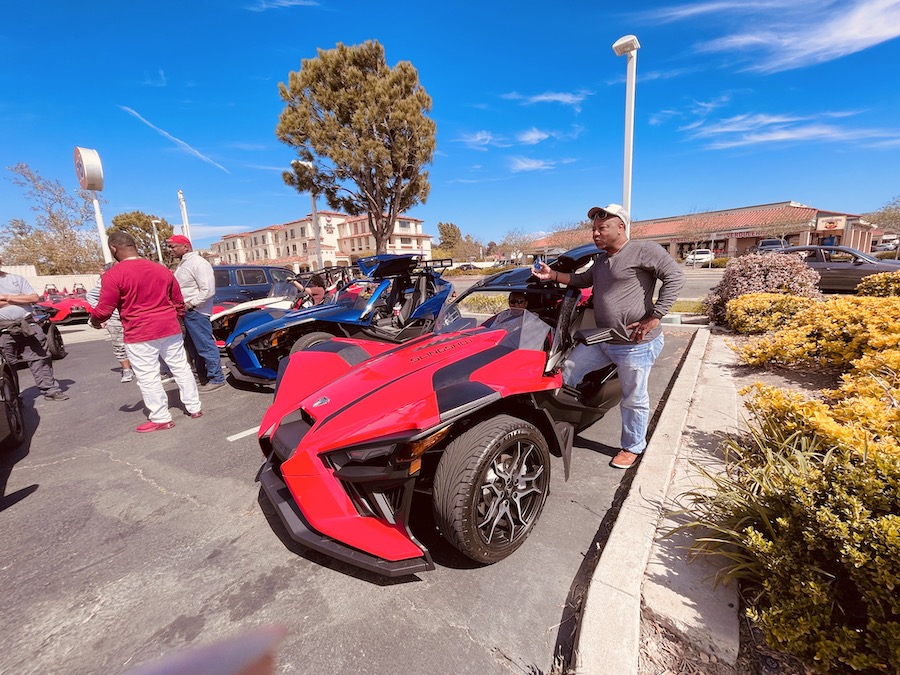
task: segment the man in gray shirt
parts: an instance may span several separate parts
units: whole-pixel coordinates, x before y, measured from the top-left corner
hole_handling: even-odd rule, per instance
[[[592,237],[600,252],[595,258],[591,268],[580,273],[570,274],[553,271],[542,261],[535,277],[581,288],[592,287],[595,318],[598,328],[612,329],[617,337],[610,342],[576,346],[563,366],[564,383],[571,386],[579,384],[586,374],[612,363],[616,364],[623,392],[621,404],[622,422],[621,449],[611,462],[611,467],[629,469],[646,447],[646,436],[649,419],[649,396],[647,386],[650,369],[664,346],[660,320],[671,308],[685,282],[683,271],[660,245],[652,241],[630,241],[626,232],[630,217],[621,205],[611,204],[605,208],[593,207],[587,213],[593,224]],[[652,301],[657,280],[663,281],[658,298]]]
[[[47,351],[47,339],[40,326],[31,319],[31,303],[38,302],[39,297],[24,277],[0,270],[0,324],[4,329],[0,336],[0,351],[8,362],[15,363],[19,356],[26,361],[37,385],[47,400],[66,400],[70,397],[61,390],[54,376],[51,357]]]

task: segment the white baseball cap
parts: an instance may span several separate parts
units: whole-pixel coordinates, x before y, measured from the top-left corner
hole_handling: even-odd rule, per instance
[[[626,226],[630,225],[630,217],[628,211],[622,206],[618,204],[610,204],[605,207],[592,207],[588,212],[588,218],[592,220],[599,216],[600,218],[605,219],[611,217],[618,217]]]

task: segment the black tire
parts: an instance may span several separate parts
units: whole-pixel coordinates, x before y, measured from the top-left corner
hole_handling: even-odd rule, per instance
[[[19,392],[18,376],[14,369],[4,363],[2,367],[2,374],[0,374],[0,393],[2,393],[2,403],[7,423],[9,434],[2,442],[2,448],[14,448],[21,444],[25,436],[24,412]]]
[[[475,426],[451,442],[443,453],[434,477],[433,506],[435,521],[447,541],[469,558],[481,563],[494,563],[507,557],[520,547],[535,526],[549,493],[550,477],[550,456],[546,440],[535,426],[523,420],[507,415],[500,415]]]
[[[312,332],[302,336],[295,342],[290,351],[291,355],[299,351],[301,351],[311,346],[331,339],[333,335],[323,332]]]
[[[47,339],[47,350],[53,360],[59,360],[65,358],[67,353],[62,336],[57,326],[50,324],[45,331]]]

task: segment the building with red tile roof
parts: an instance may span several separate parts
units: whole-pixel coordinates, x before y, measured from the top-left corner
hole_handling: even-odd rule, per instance
[[[762,239],[777,238],[785,240],[788,245],[822,244],[827,245],[844,245],[863,251],[871,250],[873,227],[861,215],[831,211],[826,211],[792,201],[782,202],[638,221],[631,223],[631,238],[655,240],[675,257],[681,258],[695,248],[710,248],[720,257],[732,257],[753,251]],[[586,221],[582,227],[548,236],[532,243],[528,250],[530,254],[554,254],[590,240],[590,224]]]

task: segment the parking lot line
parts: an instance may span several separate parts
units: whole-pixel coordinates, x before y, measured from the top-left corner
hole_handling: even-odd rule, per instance
[[[259,427],[251,428],[228,437],[226,437],[226,441],[232,442],[240,439],[250,435],[258,433]]]

